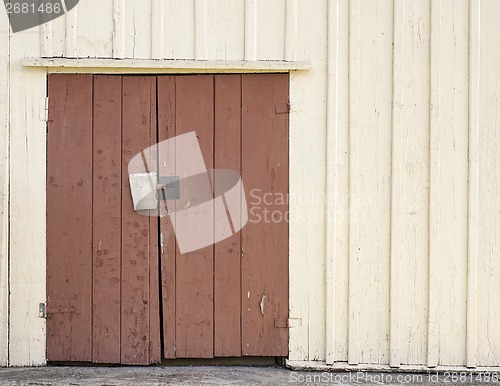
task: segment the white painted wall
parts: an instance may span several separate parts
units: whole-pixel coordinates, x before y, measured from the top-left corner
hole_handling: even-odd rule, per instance
[[[7,34],[6,16],[0,11],[0,50],[9,54],[0,56],[0,160],[0,207],[2,214],[0,225],[0,365],[40,365],[45,363],[45,323],[38,316],[38,304],[45,300],[45,123],[39,119],[39,101],[46,93],[46,69],[22,67],[25,57],[180,59],[229,61],[280,60],[311,61],[312,70],[291,73],[290,158],[290,189],[293,196],[290,218],[290,318],[299,319],[290,330],[290,363],[314,361],[341,367],[353,365],[500,367],[500,206],[500,113],[500,3],[496,0],[118,0],[111,1],[83,0],[66,16],[44,26],[15,34]],[[10,285],[10,320],[6,305]]]
[[[46,123],[40,119],[40,102],[46,94],[46,78],[43,73],[28,70],[22,66],[21,58],[27,55],[40,55],[40,36],[35,29],[10,35],[10,115],[10,160],[9,164],[10,176],[9,186],[10,190],[9,201],[10,212],[9,265],[9,288],[10,292],[9,311],[9,364],[13,366],[24,365],[37,365],[45,363],[45,321],[38,316],[38,304],[45,301],[45,189],[46,141]]]
[[[0,216],[1,214],[0,223],[0,366],[6,366],[8,363],[8,293],[9,289],[8,268],[8,259],[9,209],[8,205],[9,199],[9,97],[9,36],[7,15],[5,13],[0,15],[0,50],[3,54],[0,57],[0,91]]]

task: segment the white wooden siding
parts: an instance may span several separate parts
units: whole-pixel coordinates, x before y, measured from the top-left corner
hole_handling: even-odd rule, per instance
[[[37,365],[45,362],[45,321],[38,316],[38,304],[45,301],[45,183],[46,147],[46,125],[40,118],[40,102],[46,94],[46,77],[35,71],[26,71],[19,59],[27,55],[40,55],[40,46],[39,27],[19,34],[10,34],[10,137],[10,255],[9,350],[9,362],[11,366],[26,365]]]
[[[480,58],[476,59],[479,65],[476,69],[479,83],[477,87],[479,92],[477,103],[478,114],[475,118],[479,121],[476,127],[477,132],[478,191],[478,221],[476,230],[478,239],[477,264],[478,268],[477,295],[477,361],[480,366],[491,364],[500,365],[500,325],[498,321],[500,317],[500,303],[496,300],[500,291],[500,260],[499,256],[500,224],[500,116],[498,112],[500,108],[500,98],[499,94],[500,86],[500,2],[493,0],[481,1],[480,41],[478,37],[475,44],[479,41]]]
[[[500,101],[500,3],[496,0],[115,0],[107,2],[83,0],[69,14],[39,28],[9,35],[4,14],[0,15],[0,48],[9,54],[0,57],[0,158],[3,162],[0,169],[0,365],[40,365],[45,363],[45,322],[38,317],[38,303],[45,301],[45,123],[39,120],[40,101],[46,94],[46,69],[22,67],[24,58],[55,57],[86,59],[184,59],[205,62],[232,63],[236,61],[311,61],[311,70],[290,73],[290,190],[292,197],[290,208],[290,315],[294,326],[290,330],[290,361],[323,361],[330,365],[440,366],[500,366],[500,283],[500,138],[498,134]],[[94,69],[56,69],[50,71],[90,71]]]
[[[9,59],[10,55],[8,22],[6,13],[0,16],[0,49],[3,54],[0,57],[0,72],[3,76],[0,81],[0,216],[1,214],[0,223],[0,366],[6,366],[8,363],[8,299],[9,286],[8,267],[9,262],[8,258],[9,210],[9,117]]]

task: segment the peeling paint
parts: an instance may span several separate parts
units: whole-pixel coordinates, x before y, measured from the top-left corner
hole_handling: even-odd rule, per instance
[[[268,296],[264,293],[263,293],[260,303],[260,309],[262,316],[264,316],[264,312],[265,304],[267,297]]]

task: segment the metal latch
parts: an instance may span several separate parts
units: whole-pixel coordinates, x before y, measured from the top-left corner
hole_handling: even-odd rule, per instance
[[[149,173],[133,173],[129,174],[129,180],[133,203],[134,211],[145,210],[153,210],[157,208],[158,203],[156,193],[157,177],[155,172],[151,172]]]
[[[42,318],[47,318],[49,314],[71,313],[75,313],[76,309],[73,305],[68,308],[63,308],[53,309],[47,310],[47,306],[46,303],[39,303],[39,317]]]
[[[178,200],[180,196],[179,176],[160,176],[157,180],[157,175],[154,171],[149,173],[133,173],[129,174],[129,179],[134,211],[149,210],[157,209],[158,201],[171,200]]]
[[[43,121],[48,122],[49,120],[49,98],[47,97],[45,97],[40,100],[40,120]]]
[[[39,317],[42,318],[47,318],[46,309],[46,304],[44,303],[39,303]]]

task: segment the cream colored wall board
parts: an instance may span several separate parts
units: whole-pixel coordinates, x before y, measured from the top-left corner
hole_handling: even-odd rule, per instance
[[[481,12],[480,0],[470,0],[469,5],[469,102],[468,168],[468,236],[467,279],[466,318],[466,366],[472,368],[477,366],[478,344],[478,303],[479,223],[479,158],[480,122],[479,114],[480,96],[480,18]]]
[[[439,161],[440,176],[438,186],[431,185],[431,189],[439,189],[439,289],[439,365],[465,365],[466,317],[467,249],[468,168],[468,132],[469,128],[468,115],[469,21],[469,0],[441,0],[441,32],[440,116],[439,139],[440,156]]]
[[[211,60],[243,60],[244,56],[245,10],[245,4],[244,0],[217,0],[217,6],[209,5],[207,8],[207,29],[208,51],[208,58]]]
[[[152,25],[151,57],[154,59],[161,59],[164,54],[164,33],[165,29],[164,20],[164,13],[165,9],[164,5],[164,1],[160,0],[152,0],[152,17],[151,21]]]
[[[258,60],[283,60],[285,52],[285,33],[286,7],[285,0],[274,0],[270,1],[262,0],[255,0],[257,10],[256,19],[256,55]],[[316,27],[316,23],[322,23],[326,16],[326,10],[308,26],[313,29]],[[315,5],[311,7],[309,2],[310,11],[314,12],[318,9],[324,8],[326,5],[325,1],[317,1]],[[316,47],[310,47],[313,51],[319,46],[323,46],[325,42],[316,42]],[[301,15],[303,20],[309,19],[309,13]],[[320,34],[324,34],[323,30]]]
[[[324,206],[325,171],[326,99],[326,63],[323,61],[326,43],[310,47],[310,37],[320,33],[326,29],[326,2],[319,2],[312,8],[307,0],[300,0],[297,5],[301,17],[298,23],[298,39],[297,58],[305,57],[306,51],[314,69],[310,71],[291,74],[290,89],[291,106],[290,121],[290,270],[290,318],[301,318],[301,327],[290,328],[290,356],[295,358],[324,359],[325,353],[325,315]]]
[[[327,138],[326,142],[327,150],[326,193],[325,265],[326,273],[326,343],[326,350],[325,359],[328,364],[332,364],[336,361],[347,361],[348,303],[348,252],[349,184],[348,145],[349,141],[348,120],[348,49],[349,29],[348,22],[349,2],[345,0],[336,0],[328,3],[328,26],[327,111]]]
[[[289,329],[289,357],[298,360],[306,360],[309,356],[308,350],[309,346],[309,297],[308,290],[310,277],[308,273],[307,242],[304,238],[299,216],[307,210],[307,205],[298,200],[290,200],[289,209],[289,319],[300,319],[299,326]],[[293,107],[290,113],[290,138],[296,138],[296,141],[291,140],[289,146],[289,153],[290,171],[289,180],[290,196],[304,189],[304,181],[307,174],[302,168],[302,159],[306,154],[301,142],[309,126],[308,120],[297,111],[304,102],[306,96],[302,92],[309,78],[299,74],[291,73],[290,78],[290,102]],[[301,170],[297,173],[291,171]]]
[[[339,134],[337,138],[338,155],[336,155],[338,164],[338,189],[335,194],[338,204],[334,213],[327,213],[337,217],[336,223],[338,231],[336,238],[337,248],[334,256],[335,262],[335,273],[334,278],[336,307],[334,311],[336,319],[334,331],[335,338],[334,342],[335,346],[334,361],[347,361],[348,337],[348,291],[349,221],[349,124],[349,71],[348,67],[349,57],[349,0],[341,0],[339,6],[339,56],[338,61],[339,65],[338,114],[338,120]],[[327,149],[328,154],[333,150]],[[331,200],[330,193],[327,198]]]
[[[77,22],[76,29],[77,57],[112,57],[113,51],[113,1],[87,0],[78,2],[78,6],[69,12],[76,12]],[[146,7],[147,2],[143,1],[141,7]],[[153,24],[149,22],[147,28],[149,30]],[[145,28],[139,27],[133,26],[136,28]]]
[[[298,26],[298,0],[289,0],[285,2],[285,30],[284,45],[285,43],[284,52],[284,59],[288,61],[293,61],[297,59]]]
[[[75,7],[70,11],[65,14],[65,25],[64,54],[65,57],[73,58],[78,57],[78,12],[78,7]]]
[[[500,113],[500,71],[500,2],[493,0],[481,0],[481,23],[479,81],[479,136],[478,151],[479,161],[479,185],[478,276],[478,302],[477,317],[478,321],[477,366],[489,365],[494,366],[500,366],[500,304],[499,300],[500,288],[500,199]]]
[[[435,368],[439,362],[439,286],[440,272],[439,268],[440,256],[440,206],[441,196],[439,188],[440,178],[440,135],[441,121],[440,117],[441,101],[441,19],[442,15],[441,0],[431,1],[431,26],[430,49],[430,105],[429,134],[429,244],[428,310],[427,331],[427,357],[426,366]]]
[[[245,60],[253,61],[257,59],[257,4],[258,0],[245,0],[245,38],[244,48],[245,52]]]
[[[45,187],[45,123],[39,120],[40,99],[46,95],[46,69],[22,67],[23,58],[45,56],[146,59],[196,59],[205,64],[196,71],[209,72],[207,60],[222,67],[239,60],[310,61],[312,69],[290,73],[290,319],[290,361],[324,361],[337,367],[342,362],[404,368],[408,365],[500,366],[500,354],[498,260],[499,231],[498,122],[499,97],[500,7],[497,0],[272,0],[151,0],[114,0],[103,5],[95,0],[86,0],[67,15],[41,27],[11,35],[11,69],[0,74],[14,92],[9,99],[7,86],[0,87],[0,101],[10,99],[10,104],[0,105],[0,159],[6,158],[10,146],[11,162],[0,169],[1,220],[0,309],[0,364],[6,364],[6,333],[10,329],[10,360],[12,365],[39,365],[45,363],[45,322],[38,317],[38,303],[45,301],[45,192],[33,196],[33,186]],[[105,71],[155,73],[155,68],[110,69],[107,63]],[[10,328],[7,324],[7,274],[11,282]],[[10,172],[10,221],[7,225],[7,180]],[[97,72],[105,70],[79,67],[72,71]],[[10,273],[6,264],[6,249],[10,243]],[[0,47],[8,48],[8,38],[0,35]],[[1,57],[0,66],[7,69],[6,57]]]
[[[151,25],[152,15],[152,6],[151,1],[135,0],[124,0],[124,11],[120,16],[124,18],[124,56],[127,58],[135,58],[146,59],[151,58],[151,53],[152,31]]]
[[[48,28],[52,34],[48,36],[52,36],[49,43],[47,43],[51,45],[51,55],[49,56],[56,57],[60,57],[64,56],[65,52],[65,42],[66,28],[65,30],[66,22],[66,17],[60,17],[47,24],[51,24]]]
[[[6,13],[0,14],[0,50],[3,54],[0,57],[0,367],[8,365],[8,319],[9,273],[9,253],[8,249],[9,243],[8,237],[9,231],[9,137],[10,132],[9,123],[9,111],[10,105],[9,100],[10,96],[9,67],[10,50],[9,43],[9,28]]]
[[[11,152],[10,173],[10,279],[9,360],[11,366],[42,365],[46,363],[45,342],[45,319],[39,317],[39,303],[44,303],[46,298],[45,276],[46,268],[46,212],[45,203],[46,169],[46,123],[40,120],[40,102],[46,94],[46,77],[44,71],[27,71],[21,64],[26,54],[36,56],[40,54],[39,28],[28,30],[10,35],[11,48],[10,88],[17,91],[10,95],[10,148]]]
[[[194,0],[166,0],[163,7],[164,13],[163,58],[174,59],[194,59],[194,53],[195,49],[194,45],[195,35]]]
[[[348,363],[389,363],[389,284],[391,168],[392,76],[393,2],[384,0],[367,2],[351,0],[350,19],[351,24],[350,39],[350,139],[349,158],[350,172],[349,297],[349,338]]]
[[[392,167],[392,185],[391,270],[393,270],[391,280],[391,302],[397,303],[397,313],[391,315],[391,320],[397,324],[398,334],[394,334],[391,327],[391,340],[397,353],[397,364],[425,364],[427,357],[426,343],[427,339],[428,297],[428,289],[429,159],[430,47],[430,1],[414,0],[405,0],[398,3],[400,13],[395,13],[395,20],[401,20],[395,32],[396,37],[394,60],[395,75],[393,120]]]
[[[194,37],[195,54],[194,55],[196,60],[208,60],[208,14],[208,5],[207,0],[195,0],[195,8],[194,12],[195,24],[195,39]]]
[[[325,57],[326,41],[309,48],[307,54],[303,51],[310,43],[314,36],[325,32],[327,28],[327,2],[318,2],[315,7],[309,7],[307,1],[303,0],[298,5],[298,12],[302,14],[302,20],[298,26],[299,31],[307,29],[308,42],[303,42],[298,52],[298,57],[309,57],[314,63],[314,71],[302,73],[310,78],[303,85],[303,104],[297,107],[307,121],[306,131],[299,137],[291,137],[290,141],[296,142],[301,141],[303,153],[299,158],[303,177],[300,189],[289,189],[298,198],[302,192],[306,194],[305,203],[307,207],[306,212],[312,212],[311,216],[301,220],[302,233],[307,245],[307,253],[305,257],[309,266],[308,271],[310,285],[308,289],[309,303],[308,311],[309,326],[308,339],[309,343],[308,356],[310,360],[324,360],[325,356],[325,219],[324,209],[325,207],[326,147],[326,65]]]

